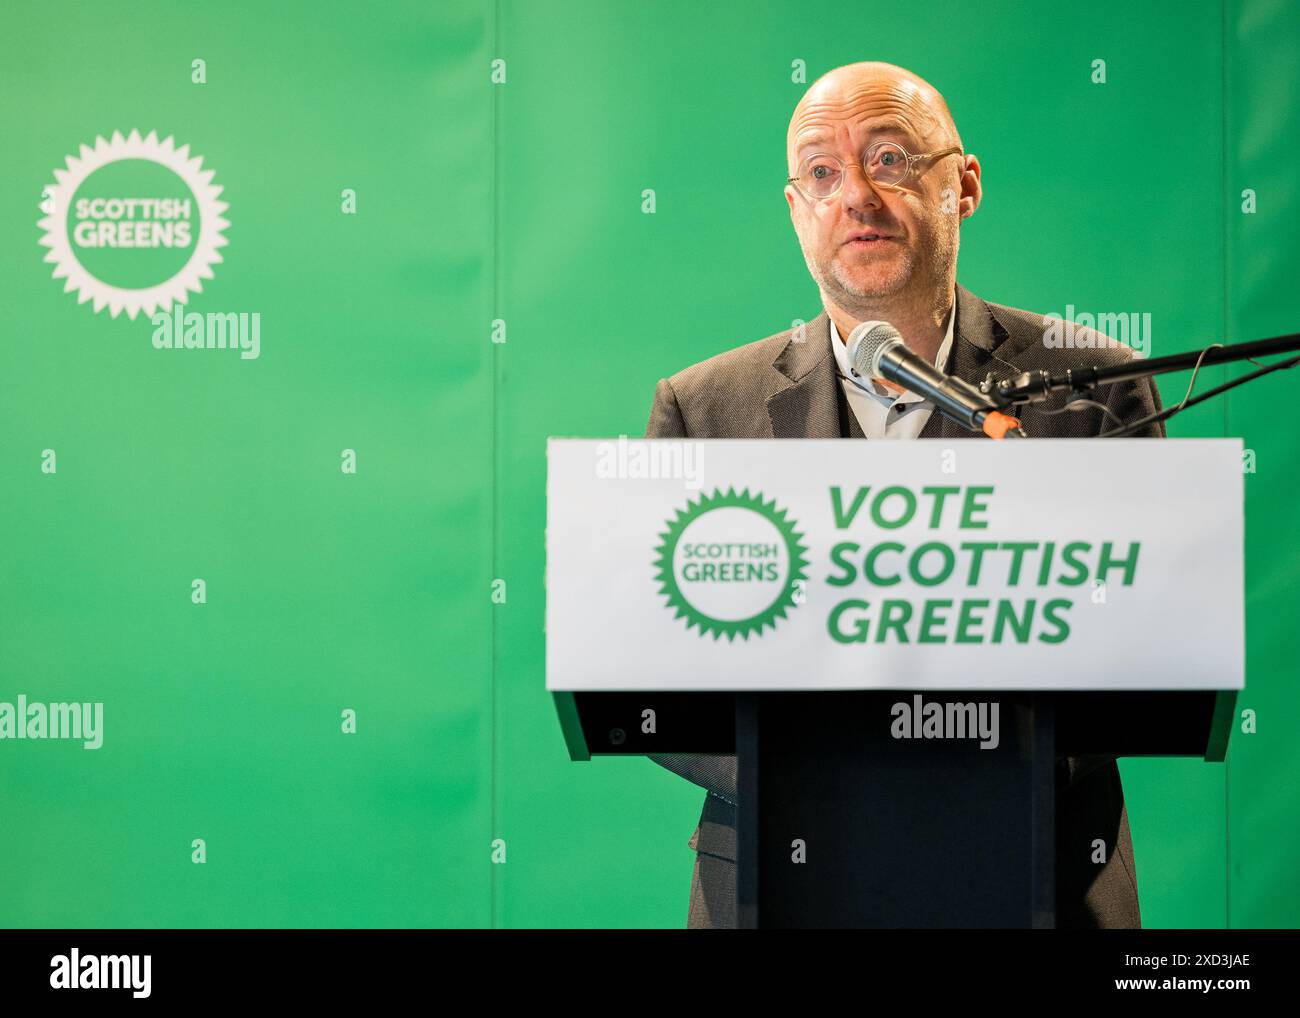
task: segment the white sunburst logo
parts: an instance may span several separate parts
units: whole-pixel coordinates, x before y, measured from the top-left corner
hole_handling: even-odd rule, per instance
[[[202,169],[202,157],[190,155],[188,145],[176,147],[171,136],[160,142],[154,131],[143,137],[135,129],[126,137],[116,131],[108,141],[99,136],[93,148],[83,144],[78,155],[67,156],[65,169],[54,169],[55,184],[46,187],[41,208],[46,215],[36,224],[44,231],[39,243],[49,249],[44,260],[54,264],[53,278],[65,280],[64,291],[78,293],[78,303],[92,302],[96,314],[106,306],[114,318],[124,310],[132,320],[142,311],[147,315],[187,301],[190,293],[202,293],[202,280],[213,278],[212,266],[223,260],[219,249],[229,243],[222,233],[230,224],[223,216],[229,204],[218,200],[223,188],[211,184],[215,171]],[[80,187],[91,175],[115,162],[141,160],[171,170],[193,198],[193,210],[188,199],[156,199],[132,194],[92,203],[83,198],[79,203],[88,215],[69,235],[68,217]],[[140,286],[102,280],[84,265],[76,250],[83,245],[98,258],[107,249],[163,247],[191,251],[182,266],[163,279]],[[198,234],[193,236],[191,212],[197,211]],[[175,213],[182,208],[183,219]]]

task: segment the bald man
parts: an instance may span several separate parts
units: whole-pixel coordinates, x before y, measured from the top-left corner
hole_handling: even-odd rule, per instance
[[[945,100],[929,83],[901,67],[868,61],[834,69],[814,82],[797,104],[788,127],[786,201],[809,272],[820,291],[823,311],[805,324],[720,354],[658,381],[646,435],[653,438],[966,438],[974,435],[940,416],[928,401],[885,380],[854,378],[844,341],[860,322],[878,320],[894,324],[911,350],[945,372],[977,384],[992,372],[1003,378],[1028,370],[1109,365],[1130,359],[1131,351],[1088,329],[1076,328],[1074,349],[1047,342],[1061,327],[1038,314],[984,301],[955,282],[961,223],[977,211],[982,196],[980,162],[965,149]],[[1133,851],[1118,768],[1113,757],[1058,760],[1057,831],[1057,926],[1063,928],[1139,927],[1140,921]],[[654,756],[650,758],[707,790],[700,822],[688,845],[697,852],[686,925],[692,928],[735,927],[736,769],[734,756]],[[1062,413],[1064,396],[1017,413],[1029,437],[1088,437],[1154,413],[1161,405],[1154,383],[1144,378],[1100,388],[1095,401]],[[1144,437],[1163,437],[1163,424],[1137,432]],[[1096,862],[1095,841],[1105,843],[1104,862]]]

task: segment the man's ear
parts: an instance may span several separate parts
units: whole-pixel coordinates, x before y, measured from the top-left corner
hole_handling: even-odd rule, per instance
[[[973,155],[966,155],[965,160],[965,166],[961,176],[958,209],[960,219],[966,219],[973,215],[980,204],[982,196],[981,169],[978,159]]]
[[[793,221],[795,198],[795,193],[793,188],[791,185],[787,184],[784,189],[785,196],[790,209],[791,216]]]

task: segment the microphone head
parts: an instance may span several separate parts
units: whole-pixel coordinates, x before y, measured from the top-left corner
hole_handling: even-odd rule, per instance
[[[879,373],[879,361],[885,350],[896,344],[904,344],[901,335],[890,323],[881,321],[868,321],[860,324],[852,331],[846,342],[850,366],[855,373],[864,378],[881,377]]]

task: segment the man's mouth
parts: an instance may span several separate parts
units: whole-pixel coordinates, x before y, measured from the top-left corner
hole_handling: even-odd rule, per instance
[[[852,235],[844,242],[847,246],[864,247],[882,244],[894,240],[893,236],[879,231],[863,231]]]

